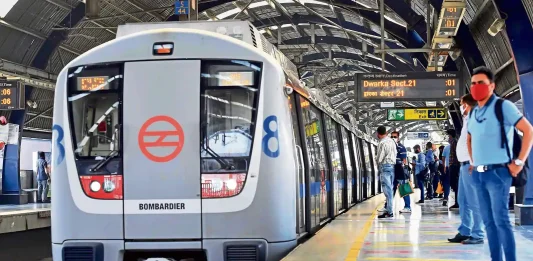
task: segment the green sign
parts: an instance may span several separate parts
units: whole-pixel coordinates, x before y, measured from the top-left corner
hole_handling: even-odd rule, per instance
[[[390,121],[404,121],[405,119],[405,114],[404,109],[389,109],[387,112],[387,120]]]

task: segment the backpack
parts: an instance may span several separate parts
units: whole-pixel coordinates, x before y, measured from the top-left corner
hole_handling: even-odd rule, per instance
[[[522,139],[515,128],[513,128],[513,147],[509,149],[509,145],[505,131],[504,124],[503,105],[504,99],[497,98],[495,106],[495,113],[498,120],[500,124],[501,142],[501,148],[505,148],[508,156],[512,160],[511,154],[510,153],[510,149],[512,149],[514,155],[519,155],[521,149],[522,143]],[[528,177],[529,164],[526,158],[526,160],[523,167],[516,177],[513,177],[512,186],[519,187],[526,185]]]

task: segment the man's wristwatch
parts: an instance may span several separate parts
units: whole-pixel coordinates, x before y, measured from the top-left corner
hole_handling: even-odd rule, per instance
[[[524,162],[523,161],[519,159],[516,159],[513,161],[515,165],[519,166],[523,166],[524,164]]]

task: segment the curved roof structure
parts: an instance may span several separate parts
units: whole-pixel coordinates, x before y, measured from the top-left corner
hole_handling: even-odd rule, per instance
[[[355,113],[361,124],[372,130],[384,121],[385,114],[378,104],[357,104],[354,100],[354,74],[361,72],[381,72],[381,56],[374,51],[380,48],[381,35],[378,0],[201,0],[198,4],[198,20],[240,19],[252,22],[270,42],[278,46],[299,68],[301,76],[308,86],[319,90],[329,97],[335,109],[345,113]],[[25,76],[28,84],[37,87],[30,98],[38,104],[37,108],[30,108],[26,120],[26,130],[49,131],[51,127],[53,88],[54,77],[67,63],[79,55],[103,43],[115,39],[117,26],[125,23],[170,21],[178,19],[174,14],[174,0],[100,0],[100,9],[96,17],[86,18],[86,0],[2,0],[7,2],[0,9],[0,74]],[[454,61],[449,58],[444,70],[459,70],[467,81],[474,66],[486,65],[497,72],[498,93],[519,98],[517,75],[508,38],[504,30],[493,38],[486,31],[495,18],[501,16],[491,1],[481,0],[462,0],[467,3],[463,21],[454,38],[455,46],[462,50],[462,55]],[[386,48],[424,48],[427,31],[427,21],[433,34],[443,0],[429,0],[431,6],[427,20],[427,0],[384,0],[386,6],[384,32]],[[385,60],[385,72],[424,71],[428,61],[427,53],[387,53]],[[391,123],[389,127],[404,131],[428,125],[428,122],[408,123]],[[426,102],[404,102],[399,106],[412,107],[426,106]],[[453,102],[441,105],[450,106],[453,113]],[[433,128],[442,127],[431,121]],[[463,86],[469,86],[466,80]],[[14,3],[11,9],[9,3]]]

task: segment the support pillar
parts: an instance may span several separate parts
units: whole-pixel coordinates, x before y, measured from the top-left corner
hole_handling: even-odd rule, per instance
[[[0,194],[0,204],[28,204],[28,195],[22,192],[20,178],[20,147],[25,119],[26,114],[26,110],[15,110],[12,111],[8,120],[8,123],[17,124],[19,125],[19,135],[17,144],[6,144],[4,152],[2,175],[2,194]],[[24,105],[31,96],[33,88],[29,86],[25,86],[25,98]]]
[[[512,49],[514,61],[514,65],[518,73],[521,95],[523,102],[523,111],[524,115],[529,121],[533,123],[533,53],[530,52],[531,41],[533,41],[533,28],[523,4],[521,0],[496,0],[495,3],[499,11],[509,14],[505,24],[513,26],[507,26],[506,29]],[[524,200],[523,204],[517,204],[515,208],[516,223],[519,225],[533,225],[533,186],[532,169],[530,169],[529,180],[524,188]],[[533,155],[531,152],[528,159],[530,167],[533,167]]]

